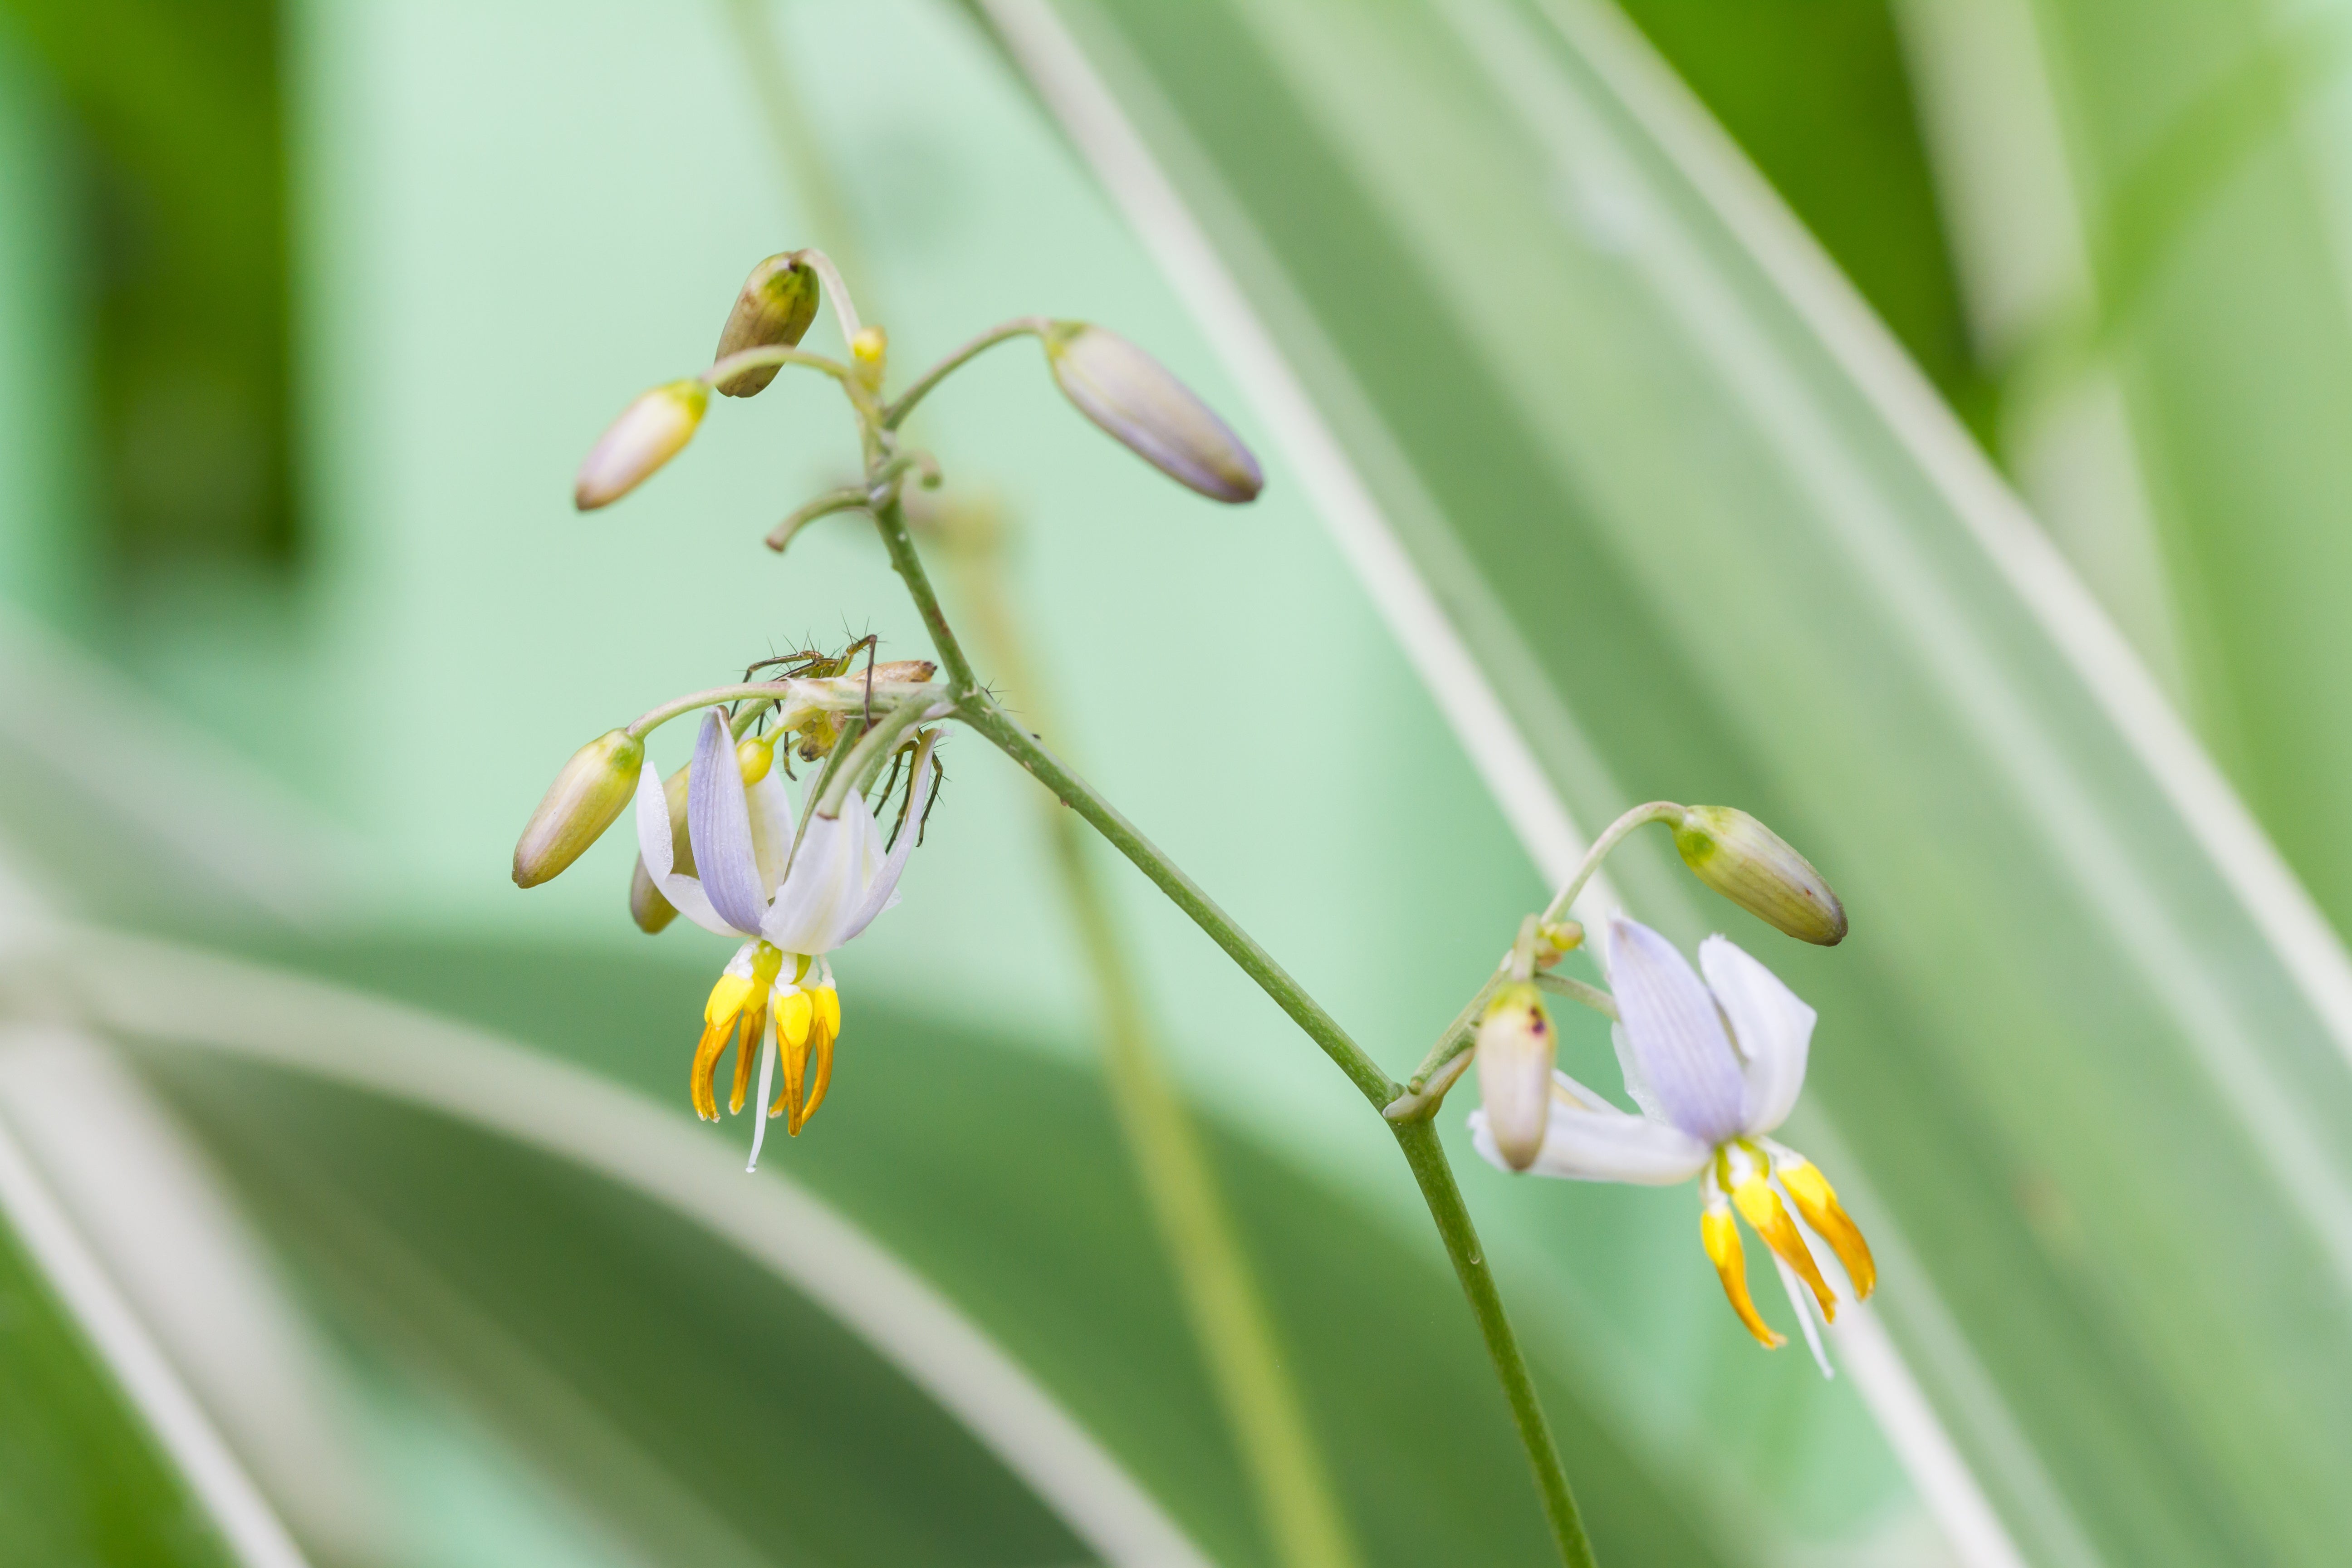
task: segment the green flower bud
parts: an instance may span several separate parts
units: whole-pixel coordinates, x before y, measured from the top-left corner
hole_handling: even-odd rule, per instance
[[[723,328],[713,361],[754,347],[797,347],[814,318],[820,301],[817,274],[803,259],[803,253],[795,251],[770,257],[754,268],[742,287]],[[775,377],[781,366],[761,366],[742,371],[717,384],[717,390],[727,396],[748,397],[758,394]]]
[[[636,398],[602,435],[583,462],[575,479],[575,507],[583,511],[604,507],[626,494],[677,453],[691,438],[708,405],[708,388],[698,380],[685,380],[656,387]]]
[[[1848,925],[1841,902],[1825,880],[1803,857],[1749,814],[1727,806],[1688,806],[1674,827],[1675,845],[1685,863],[1706,885],[1790,936],[1821,945],[1836,945],[1847,934]]]
[[[1537,987],[1530,983],[1514,983],[1498,988],[1485,1012],[1475,1037],[1475,1065],[1487,1128],[1506,1163],[1517,1172],[1533,1164],[1543,1144],[1549,1120],[1558,1037]]]
[[[1262,489],[1263,479],[1255,457],[1209,407],[1149,354],[1115,333],[1082,321],[1055,322],[1042,336],[1053,374],[1064,393],[1087,418],[1171,478],[1208,498],[1231,504],[1253,500]]]
[[[615,820],[633,797],[644,755],[642,742],[620,729],[593,740],[574,753],[553,782],[517,842],[511,875],[518,887],[530,888],[548,881],[566,868]]]
[[[664,782],[669,816],[674,872],[689,876],[698,875],[687,820],[689,768],[681,766]],[[674,920],[678,912],[655,884],[641,855],[635,862],[629,898],[631,919],[647,934],[656,934]]]
[[[657,934],[676,919],[677,911],[655,885],[641,856],[635,861],[629,896],[630,915],[639,929],[648,934]]]

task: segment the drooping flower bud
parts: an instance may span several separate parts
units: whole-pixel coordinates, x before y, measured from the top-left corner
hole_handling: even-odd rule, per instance
[[[1263,488],[1263,478],[1255,458],[1212,410],[1153,358],[1128,341],[1102,328],[1077,321],[1059,321],[1041,334],[1053,373],[1062,390],[1087,418],[1171,478],[1210,499],[1233,504],[1253,500]]]
[[[1540,1152],[1549,1122],[1553,1071],[1557,1051],[1556,1031],[1535,985],[1524,982],[1503,985],[1491,999],[1478,1027],[1475,1050],[1479,1086],[1488,1130],[1506,1163],[1516,1172],[1529,1168]]]
[[[1749,814],[1727,806],[1689,806],[1674,826],[1675,842],[1684,860],[1704,883],[1790,936],[1821,945],[1836,945],[1847,934],[1848,923],[1842,904],[1825,880],[1801,854]]]
[[[665,794],[669,815],[674,871],[686,876],[698,876],[687,818],[690,768],[680,767],[665,781]],[[641,855],[635,864],[630,892],[630,910],[633,920],[647,934],[658,933],[676,918],[677,910],[654,883]]]
[[[575,479],[575,507],[583,511],[604,507],[626,494],[677,453],[691,438],[708,405],[708,389],[701,382],[688,379],[656,387],[635,399],[602,435],[582,464]]]
[[[518,887],[531,888],[549,880],[569,867],[618,816],[633,796],[643,759],[643,742],[622,730],[614,730],[580,748],[559,773],[518,841],[511,875]]]
[[[655,885],[641,856],[634,864],[629,897],[630,915],[639,929],[648,934],[657,934],[676,919],[677,910]]]
[[[743,285],[727,320],[714,354],[714,362],[747,349],[764,347],[797,347],[813,321],[820,302],[817,273],[803,260],[803,252],[793,251],[770,257],[754,268]],[[743,370],[716,384],[716,391],[739,398],[755,395],[772,381],[781,367],[770,365]]]

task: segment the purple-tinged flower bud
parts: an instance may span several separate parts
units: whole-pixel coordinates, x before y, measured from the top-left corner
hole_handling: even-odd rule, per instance
[[[603,434],[582,464],[575,481],[574,505],[583,511],[604,507],[626,494],[677,453],[691,438],[708,405],[708,388],[698,380],[684,380],[652,389],[635,399]]]
[[[1208,498],[1231,504],[1253,500],[1263,488],[1262,473],[1253,454],[1204,403],[1148,353],[1111,331],[1085,322],[1059,321],[1041,334],[1053,373],[1062,390],[1087,418],[1170,477]]]
[[[583,746],[569,760],[549,789],[517,843],[511,874],[517,886],[529,889],[549,880],[569,867],[619,816],[634,794],[643,759],[643,742],[621,730],[612,731]]]
[[[819,283],[815,270],[805,263],[800,251],[771,256],[754,268],[743,285],[727,320],[713,357],[715,362],[744,350],[763,347],[797,347],[814,320],[819,304]],[[781,367],[770,365],[743,370],[715,384],[718,391],[726,395],[747,398],[760,392],[774,378]]]
[[[1535,984],[1516,982],[1500,987],[1492,998],[1478,1027],[1475,1049],[1480,1093],[1489,1131],[1505,1162],[1516,1172],[1532,1166],[1541,1149],[1549,1123],[1553,1072],[1557,1051],[1556,1031]]]
[[[1675,842],[1685,862],[1704,883],[1790,936],[1820,945],[1837,945],[1848,932],[1847,918],[1834,891],[1804,858],[1752,816],[1727,806],[1689,806],[1674,825]]]

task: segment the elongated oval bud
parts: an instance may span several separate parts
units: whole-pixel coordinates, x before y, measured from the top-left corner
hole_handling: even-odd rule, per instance
[[[674,872],[687,876],[698,876],[687,819],[690,768],[682,766],[665,780],[665,795],[669,816]],[[635,922],[648,934],[658,933],[676,918],[677,910],[654,883],[641,855],[635,863],[630,891],[630,912]]]
[[[602,435],[583,463],[575,479],[574,506],[583,511],[604,507],[626,494],[677,453],[691,438],[708,405],[708,390],[700,381],[684,380],[655,388],[635,399]]]
[[[657,934],[676,919],[677,910],[654,884],[641,856],[635,861],[629,896],[630,915],[639,929],[648,934]]]
[[[1685,862],[1706,885],[1790,936],[1821,945],[1836,945],[1848,933],[1847,919],[1836,894],[1806,858],[1752,816],[1734,808],[1717,806],[1689,806],[1674,827],[1675,842]]]
[[[761,347],[797,347],[814,320],[819,305],[819,283],[815,271],[803,261],[803,252],[795,251],[772,256],[755,266],[742,287],[723,328],[713,360],[719,360],[743,350]],[[757,394],[772,381],[781,366],[761,366],[741,371],[715,384],[719,394],[746,398]]]
[[[1062,390],[1087,418],[1171,478],[1208,498],[1231,504],[1253,500],[1263,488],[1262,475],[1255,458],[1212,410],[1148,353],[1115,333],[1082,321],[1055,322],[1042,335],[1052,371]]]
[[[1533,984],[1518,983],[1503,985],[1492,998],[1478,1027],[1475,1050],[1480,1092],[1490,1134],[1506,1163],[1516,1172],[1528,1169],[1540,1152],[1549,1121],[1553,1071],[1557,1051],[1556,1030]]]
[[[518,841],[511,875],[518,887],[531,888],[549,880],[569,867],[618,816],[633,796],[643,761],[643,742],[621,730],[614,730],[580,748],[559,773]]]

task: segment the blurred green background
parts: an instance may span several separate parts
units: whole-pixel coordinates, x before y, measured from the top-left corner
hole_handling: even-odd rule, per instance
[[[1224,412],[1266,462],[1264,500],[1227,512],[1164,483],[1068,411],[1024,345],[984,359],[925,410],[951,493],[1003,508],[1011,590],[1056,725],[1092,778],[1401,1075],[1472,990],[1583,832],[1652,795],[1744,805],[1789,832],[1848,897],[1853,941],[1801,954],[1637,843],[1612,868],[1629,908],[1685,940],[1726,929],[1822,1006],[1813,1102],[1791,1131],[1850,1195],[1887,1265],[1877,1310],[1841,1324],[1838,1380],[1754,1346],[1722,1304],[1682,1193],[1507,1181],[1447,1133],[1607,1563],[1853,1565],[2336,1562],[2352,1453],[2352,836],[2336,829],[2352,689],[2352,116],[2341,6],[2212,0],[1285,0],[495,4],[7,0],[0,13],[0,1531],[26,1563],[1276,1563],[1104,1098],[1093,999],[1025,777],[966,736],[899,907],[837,961],[848,1026],[824,1115],[741,1179],[742,1127],[694,1124],[683,1079],[719,941],[628,924],[625,835],[528,896],[506,876],[514,833],[580,741],[772,652],[879,633],[887,657],[926,650],[877,544],[837,521],[770,559],[758,535],[857,461],[851,426],[814,377],[714,410],[692,452],[618,508],[575,515],[572,468],[635,389],[698,369],[744,270],[781,247],[833,246],[909,369],[1009,314],[1085,317],[1142,342]],[[1363,1563],[1543,1562],[1542,1523],[1457,1293],[1403,1169],[1349,1089],[1192,928],[1105,858],[1168,1064],[1197,1111]],[[1605,1036],[1576,1025],[1570,1069],[1613,1085]],[[761,81],[781,81],[809,134],[782,148]]]

